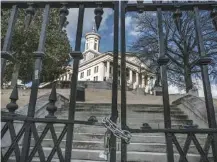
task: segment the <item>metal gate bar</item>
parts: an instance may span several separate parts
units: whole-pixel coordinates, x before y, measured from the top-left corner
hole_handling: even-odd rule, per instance
[[[162,93],[163,100],[164,114],[164,125],[166,129],[171,128],[171,122],[170,109],[169,96],[168,91],[167,72],[167,66],[166,64],[168,63],[169,59],[165,57],[164,37],[163,35],[162,12],[161,8],[157,8],[158,31],[159,51],[159,56],[158,63],[160,67],[161,75]],[[168,162],[173,162],[174,160],[174,156],[172,140],[172,134],[168,133],[165,133],[167,149],[167,156]]]
[[[4,39],[4,43],[3,48],[1,52],[1,87],[3,84],[3,78],[5,70],[6,62],[6,60],[11,60],[11,57],[10,57],[12,54],[10,52],[11,45],[13,32],[14,30],[17,17],[18,13],[18,9],[17,5],[13,5],[12,8],[11,14],[9,19],[8,22],[8,27],[6,35]]]
[[[119,38],[119,31],[118,33],[119,27],[119,2],[117,1],[116,1],[112,3],[114,3],[114,37],[113,44],[113,75],[112,92],[112,99],[111,116],[111,120],[115,123],[117,122],[118,114],[117,106],[118,90],[118,58]],[[116,138],[114,134],[112,133],[111,132],[110,143],[110,162],[116,162]]]
[[[201,67],[202,78],[204,91],[205,100],[207,112],[208,123],[210,128],[217,128],[216,120],[215,115],[214,105],[213,103],[211,90],[208,72],[208,66],[206,65],[210,64],[212,60],[210,58],[206,57],[206,51],[205,51],[203,42],[202,33],[200,28],[200,24],[199,11],[198,7],[194,7],[195,20],[196,34],[198,42],[198,46],[200,57],[200,58],[198,61],[198,63]],[[214,157],[214,161],[217,161],[217,134],[213,134],[212,147],[212,149]]]
[[[120,26],[121,32],[121,128],[124,130],[128,129],[126,127],[127,124],[126,121],[127,116],[126,111],[126,46],[125,29],[125,17],[126,1],[121,1],[121,22]],[[127,145],[125,141],[126,140],[121,139],[121,162],[127,162]]]
[[[76,105],[76,100],[77,84],[78,76],[79,60],[82,59],[82,53],[80,52],[81,44],[82,32],[83,28],[84,10],[84,5],[81,4],[79,7],[78,16],[77,31],[76,36],[75,51],[69,54],[73,57],[74,61],[73,62],[73,72],[71,80],[71,83],[70,88],[71,86],[70,95],[69,112],[68,116],[68,120],[74,122]],[[74,124],[72,123],[67,125],[67,133],[66,140],[67,142],[65,148],[65,162],[70,162],[71,158],[72,145],[73,139],[73,134]]]
[[[35,111],[35,107],[37,99],[38,87],[40,83],[40,75],[42,67],[42,59],[44,55],[45,46],[46,34],[46,29],[49,22],[49,18],[50,6],[49,4],[46,4],[44,10],[43,20],[41,30],[39,41],[38,49],[34,54],[35,58],[35,64],[33,78],[32,84],[30,97],[27,116],[30,117],[34,117]],[[31,135],[31,128],[32,122],[30,121],[26,121],[26,124],[24,138],[25,139],[23,144],[21,158],[20,160],[23,162],[26,162],[28,158],[30,145]]]

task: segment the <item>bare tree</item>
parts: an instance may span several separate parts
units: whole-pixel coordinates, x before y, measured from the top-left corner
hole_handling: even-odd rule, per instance
[[[196,78],[200,77],[200,68],[196,64],[199,57],[198,48],[198,44],[196,36],[194,21],[194,13],[191,11],[182,12],[181,20],[178,25],[174,21],[173,17],[173,13],[169,12],[163,12],[163,27],[165,48],[165,52],[166,56],[170,59],[168,66],[168,79],[169,83],[177,86],[181,88],[185,88],[187,93],[193,87],[193,83],[192,78]],[[152,12],[146,12],[142,14],[138,14],[134,15],[136,23],[136,29],[139,34],[139,38],[132,44],[131,50],[137,52],[142,61],[151,69],[155,72],[159,71],[159,67],[157,63],[159,47],[158,42],[158,34],[156,13]],[[209,12],[202,11],[200,17],[201,29],[203,34],[204,44],[206,51],[208,56],[213,58],[213,62],[209,68],[210,77],[212,81],[217,81],[217,54],[216,56],[217,48],[217,34],[212,23]]]

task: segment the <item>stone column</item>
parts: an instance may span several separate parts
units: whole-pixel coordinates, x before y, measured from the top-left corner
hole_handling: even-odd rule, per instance
[[[144,88],[145,86],[145,76],[146,75],[142,74],[142,83],[141,88]]]
[[[136,82],[135,89],[139,84],[139,74],[140,73],[136,72]]]
[[[66,75],[63,76],[63,81],[66,81]]]
[[[69,81],[69,73],[67,73],[66,76],[66,80]]]
[[[132,84],[133,80],[133,73],[131,69],[129,69],[129,83]]]
[[[99,68],[99,76],[98,81],[103,81],[105,75],[104,72],[105,65],[102,61],[102,63],[100,63]]]
[[[110,72],[109,74],[110,68],[110,63],[111,62],[107,61],[107,65],[106,72],[107,75],[106,76],[107,79],[109,79],[109,76]]]

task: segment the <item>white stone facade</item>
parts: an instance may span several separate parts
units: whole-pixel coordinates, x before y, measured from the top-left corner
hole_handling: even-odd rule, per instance
[[[80,61],[78,77],[78,81],[107,81],[111,82],[112,81],[113,71],[113,54],[112,52],[100,53],[99,50],[100,39],[100,35],[95,32],[94,28],[92,32],[86,34],[85,50],[83,53],[83,59],[81,60]],[[139,88],[143,88],[147,91],[146,92],[150,91],[151,87],[149,86],[152,85],[153,87],[154,79],[154,74],[150,73],[147,72],[147,67],[134,55],[127,53],[126,54],[126,80],[127,86],[133,88],[131,89]],[[57,80],[66,80],[70,82],[73,71],[72,67],[67,67],[68,71],[64,74],[60,76],[61,77]],[[120,66],[121,62],[121,54],[119,54],[118,66],[118,83],[120,86],[121,82],[121,70]]]

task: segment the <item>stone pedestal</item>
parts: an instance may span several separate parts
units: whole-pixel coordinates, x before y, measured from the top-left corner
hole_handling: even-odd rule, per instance
[[[161,86],[157,86],[153,88],[153,92],[155,96],[162,96],[162,87]]]
[[[77,87],[77,91],[76,100],[77,101],[85,102],[85,88],[83,87]],[[70,99],[70,96],[69,97]]]

